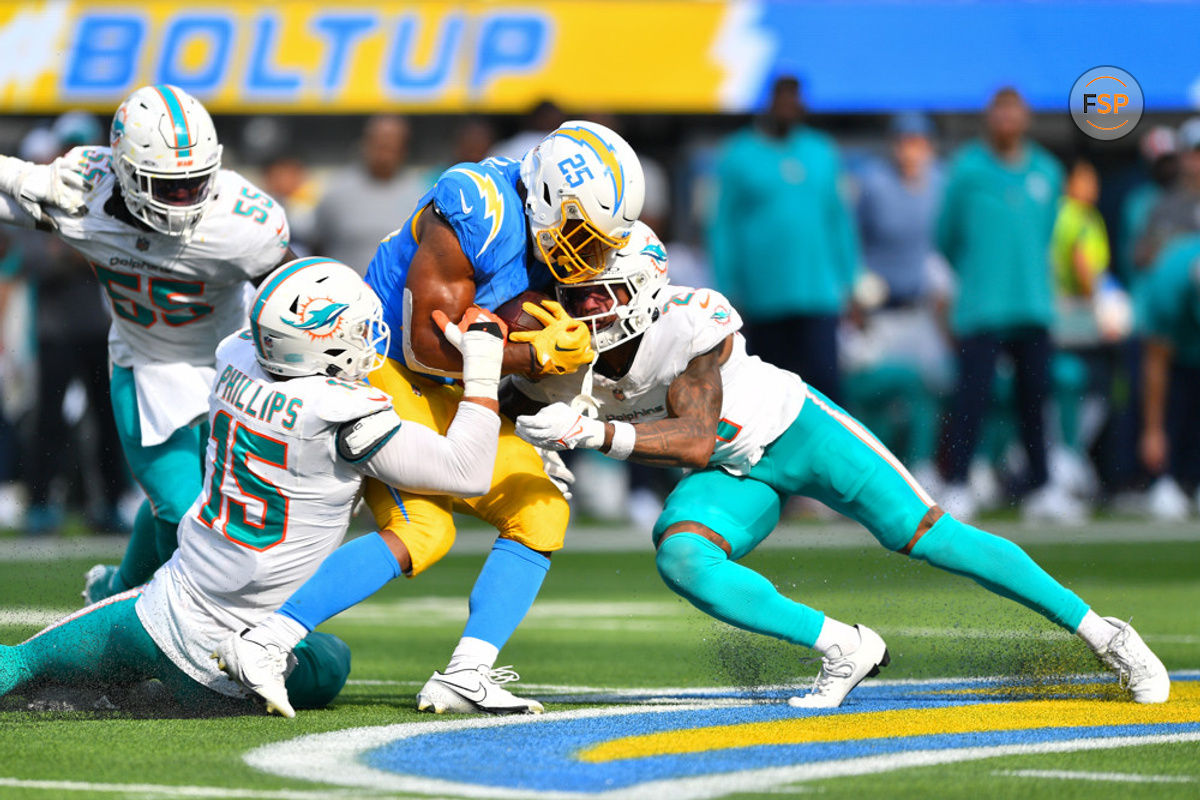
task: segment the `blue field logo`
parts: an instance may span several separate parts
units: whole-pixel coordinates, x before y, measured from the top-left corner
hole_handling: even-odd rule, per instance
[[[631,800],[654,795],[685,800],[772,789],[797,782],[1028,753],[1068,752],[1200,740],[1200,674],[1176,675],[1170,703],[1138,706],[1122,696],[1115,683],[1076,679],[1050,686],[977,679],[867,684],[859,688],[841,709],[797,710],[783,702],[792,689],[748,695],[740,690],[662,690],[540,698],[547,702],[635,702],[639,704],[582,709],[529,716],[412,723],[320,734],[259,748],[245,756],[251,766],[283,776],[391,792],[437,793],[499,798],[580,797]],[[504,753],[502,758],[462,758],[463,753]]]

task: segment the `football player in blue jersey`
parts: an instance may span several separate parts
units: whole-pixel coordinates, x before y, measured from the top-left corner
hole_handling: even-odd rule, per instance
[[[607,254],[623,246],[643,206],[644,180],[640,163],[628,144],[606,126],[571,120],[552,132],[520,161],[496,158],[456,165],[443,173],[406,222],[380,244],[365,278],[383,301],[385,320],[394,332],[386,363],[369,380],[390,395],[400,416],[445,432],[462,395],[450,380],[462,373],[461,355],[446,344],[431,321],[436,310],[458,321],[472,304],[491,310],[525,291],[586,280],[602,272]],[[380,531],[348,543],[331,555],[312,579],[252,635],[287,650],[322,621],[365,598],[397,575],[415,576],[445,555],[455,539],[452,511],[468,512],[494,525],[500,533],[470,595],[468,623],[445,671],[435,672],[417,695],[419,709],[443,713],[539,713],[543,707],[536,701],[515,696],[501,685],[517,677],[509,668],[493,669],[498,653],[531,607],[549,566],[551,553],[561,547],[570,511],[562,492],[546,473],[540,453],[515,435],[511,421],[503,420],[491,490],[485,495],[464,500],[398,490],[370,481],[365,494]],[[525,307],[546,325],[542,330],[511,333],[504,354],[504,371],[534,378],[574,372],[594,361],[589,329],[553,302]]]

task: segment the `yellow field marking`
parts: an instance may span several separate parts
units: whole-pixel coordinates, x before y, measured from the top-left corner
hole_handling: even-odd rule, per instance
[[[1172,687],[1172,699],[1166,704],[1149,705],[1099,700],[1040,700],[827,715],[664,732],[616,739],[580,751],[577,757],[583,762],[598,763],[630,758],[696,753],[729,748],[734,742],[738,748],[766,745],[785,745],[992,731],[1141,724],[1200,722],[1200,682],[1176,682]]]

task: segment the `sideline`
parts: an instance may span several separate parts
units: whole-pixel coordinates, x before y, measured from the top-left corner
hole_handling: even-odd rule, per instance
[[[1107,543],[1200,542],[1200,526],[1193,523],[1166,523],[1127,519],[1094,520],[1082,526],[1031,526],[1016,522],[999,521],[982,523],[987,530],[1021,545]],[[61,538],[57,537],[0,539],[0,562],[43,561],[84,558],[115,562],[123,554],[127,536]],[[803,523],[785,522],[756,549],[838,549],[879,548],[878,544],[861,526],[845,521]],[[566,550],[571,553],[618,552],[650,552],[649,531],[623,523],[610,526],[601,524],[573,525],[568,529]],[[476,555],[490,552],[495,536],[491,529],[478,525],[462,525],[452,553],[456,555]]]

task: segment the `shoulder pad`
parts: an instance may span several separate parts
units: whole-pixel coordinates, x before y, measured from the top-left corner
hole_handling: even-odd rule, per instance
[[[361,418],[343,423],[337,430],[337,446],[339,457],[354,464],[375,454],[400,428],[402,422],[391,407]]]
[[[495,170],[479,164],[463,163],[450,168],[439,179],[432,192],[432,199],[438,211],[454,229],[466,254],[474,262],[495,246],[500,236],[506,216],[513,213],[511,205],[517,201],[510,188],[499,177]]]
[[[284,208],[276,200],[235,172],[222,170],[217,178],[222,181],[221,190],[229,194],[221,198],[222,207],[217,211],[232,221],[242,223],[238,228],[238,236],[243,242],[242,268],[250,278],[254,278],[266,273],[279,264],[290,244],[290,231]]]

